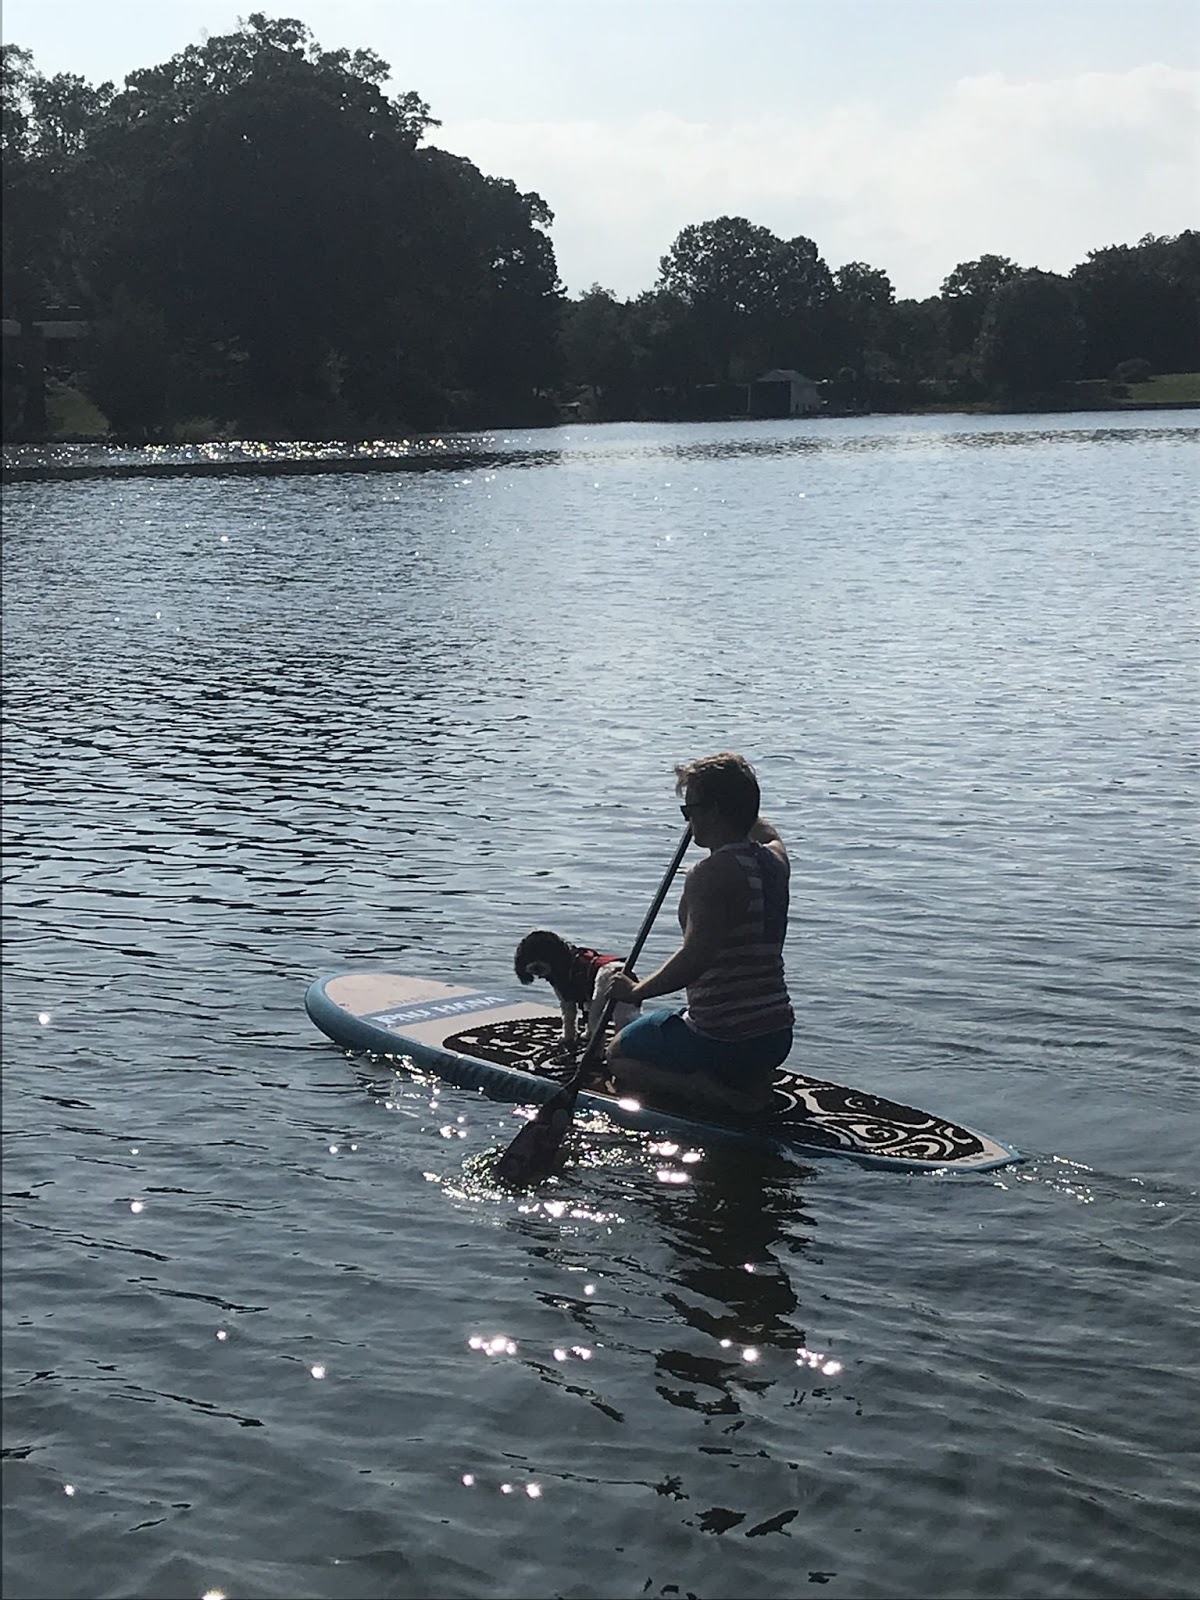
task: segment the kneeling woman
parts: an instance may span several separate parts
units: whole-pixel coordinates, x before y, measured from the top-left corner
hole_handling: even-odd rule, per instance
[[[688,873],[679,908],[683,945],[657,970],[639,983],[622,974],[613,982],[613,995],[636,1004],[685,988],[688,1002],[684,1012],[650,1011],[620,1031],[608,1049],[608,1070],[619,1092],[650,1102],[668,1100],[750,1114],[770,1106],[772,1077],[792,1048],[793,1013],[785,982],[782,951],[787,929],[790,863],[779,833],[759,815],[760,789],[752,767],[740,756],[724,752],[676,769],[677,789],[696,844],[710,853]]]

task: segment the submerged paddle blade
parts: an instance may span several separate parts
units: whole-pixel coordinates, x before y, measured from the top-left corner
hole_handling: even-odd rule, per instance
[[[548,1177],[555,1168],[562,1145],[571,1126],[578,1091],[576,1086],[567,1086],[557,1091],[519,1131],[496,1164],[495,1175],[500,1182],[515,1188],[524,1187]]]

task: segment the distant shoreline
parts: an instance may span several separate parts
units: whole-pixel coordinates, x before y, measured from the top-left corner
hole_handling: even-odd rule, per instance
[[[214,441],[212,446],[148,444],[144,442],[89,436],[5,444],[0,473],[2,483],[188,477],[263,477],[416,472],[502,466],[528,457],[528,452],[505,448],[499,441],[487,448],[461,448],[462,435],[445,440],[431,435],[404,448],[400,440],[394,453],[381,453],[379,441],[372,441],[374,453],[365,453],[363,441],[302,441],[309,452],[316,446],[347,453],[238,458],[188,457],[181,452],[234,447],[234,441]],[[1115,404],[1107,407],[1000,411],[982,406],[860,413],[821,412],[791,419],[730,417],[709,419],[708,424],[791,421],[798,425],[842,420],[889,419],[902,416],[977,417],[1034,416],[1057,417],[1143,414],[1200,409],[1200,401]],[[153,451],[151,459],[62,461],[20,460],[19,452],[89,447],[99,452]],[[524,434],[547,434],[562,428],[642,425],[656,427],[696,426],[692,421],[626,419],[602,422],[570,421],[518,430]],[[292,441],[276,440],[268,443],[283,453]],[[168,451],[180,451],[178,458],[165,457]]]

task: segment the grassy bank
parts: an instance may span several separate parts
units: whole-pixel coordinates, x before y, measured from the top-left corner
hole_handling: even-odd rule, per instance
[[[50,377],[46,384],[46,416],[50,438],[103,438],[110,432],[107,420],[94,403],[79,389]]]
[[[1200,404],[1200,372],[1157,375],[1144,382],[1129,385],[1128,396],[1130,402],[1138,404],[1171,405],[1191,405]]]

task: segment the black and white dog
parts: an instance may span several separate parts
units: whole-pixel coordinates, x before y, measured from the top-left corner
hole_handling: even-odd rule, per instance
[[[534,930],[521,940],[515,951],[514,970],[522,984],[529,984],[536,978],[547,979],[554,990],[562,1013],[561,1044],[573,1048],[581,1020],[589,1033],[603,1009],[613,979],[623,968],[623,958],[572,944],[550,930]],[[619,1001],[613,1012],[614,1025],[618,1030],[639,1015],[640,1007]]]

